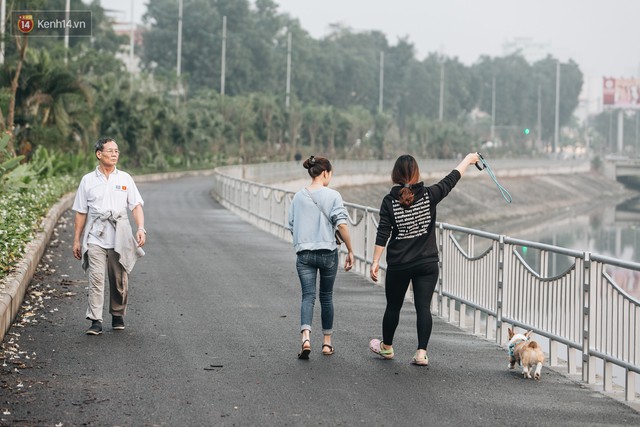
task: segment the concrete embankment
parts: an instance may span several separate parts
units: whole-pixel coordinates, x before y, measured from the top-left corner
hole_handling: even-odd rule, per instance
[[[571,210],[587,210],[607,205],[616,204],[624,200],[639,196],[638,192],[627,189],[621,184],[595,172],[557,173],[534,174],[526,176],[510,176],[503,174],[498,177],[499,182],[508,190],[514,201],[510,204],[505,202],[493,181],[486,173],[470,168],[454,190],[438,207],[438,221],[475,228],[482,228],[490,232],[505,233],[522,223],[541,220]],[[353,185],[344,185],[336,188],[340,191],[345,201],[378,208],[384,195],[388,193],[391,184],[388,180],[385,184]],[[427,185],[435,183],[442,176],[425,179]]]

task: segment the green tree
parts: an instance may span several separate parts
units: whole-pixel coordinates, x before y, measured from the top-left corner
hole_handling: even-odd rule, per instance
[[[364,155],[366,156],[368,152],[368,142],[374,127],[374,122],[373,115],[365,108],[361,106],[351,106],[346,113],[346,118],[349,123],[347,138],[346,142],[348,151],[353,151],[353,154],[360,153],[360,156]]]
[[[528,123],[536,123],[537,113],[537,92],[539,84],[541,90],[542,116],[542,138],[549,140],[553,138],[555,127],[555,104],[557,59],[547,55],[546,58],[533,64],[534,84],[529,93],[531,101],[531,109],[533,113],[528,116]],[[579,97],[584,81],[583,75],[575,61],[570,60],[569,62],[560,64],[559,125],[561,127],[569,124],[575,110],[579,103]]]
[[[286,114],[287,126],[287,131],[289,147],[287,158],[289,160],[293,160],[299,149],[298,144],[300,135],[300,131],[303,120],[303,116],[298,104],[293,102]]]
[[[283,112],[279,105],[275,95],[263,94],[255,94],[253,100],[254,110],[256,114],[255,132],[258,138],[266,144],[266,151],[269,156],[275,156],[274,147],[275,143],[283,122]]]
[[[315,105],[308,105],[303,108],[302,115],[302,130],[303,136],[306,140],[312,152],[316,150],[318,141],[323,124],[324,112],[322,108]]]
[[[396,46],[390,46],[386,48],[384,59],[384,111],[389,110],[393,112],[396,117],[396,121],[401,137],[404,135],[407,118],[412,112],[407,104],[409,96],[415,89],[414,82],[411,78],[412,65],[416,64],[414,46],[406,39],[401,39]]]
[[[374,116],[374,128],[370,139],[378,159],[383,160],[387,158],[387,153],[386,146],[388,133],[393,123],[392,119],[387,113],[379,113]]]

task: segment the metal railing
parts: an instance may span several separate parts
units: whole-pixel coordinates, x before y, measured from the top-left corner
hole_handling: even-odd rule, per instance
[[[568,373],[576,374],[581,367],[582,380],[589,384],[598,384],[597,372],[601,373],[603,391],[613,391],[615,373],[624,373],[624,394],[627,401],[637,401],[636,379],[640,372],[640,302],[629,295],[616,283],[616,277],[630,277],[622,272],[631,272],[636,278],[640,273],[640,264],[515,238],[437,222],[441,273],[433,304],[434,312],[463,329],[471,328],[472,332],[494,340],[499,344],[505,344],[507,327],[514,326],[532,330],[546,340],[550,366],[558,366],[562,350]],[[247,180],[241,176],[260,178],[254,169],[248,173],[250,166],[218,168],[214,174],[214,194],[221,204],[249,222],[287,241],[291,241],[291,233],[287,229],[288,211],[295,192]],[[356,262],[354,268],[355,273],[368,276],[377,227],[378,209],[345,202],[349,215],[350,232]],[[277,168],[260,166],[265,171],[278,171],[275,180],[284,180],[286,167],[279,163]],[[385,267],[383,256],[381,265],[383,284]],[[300,167],[297,163],[295,173],[299,173]]]

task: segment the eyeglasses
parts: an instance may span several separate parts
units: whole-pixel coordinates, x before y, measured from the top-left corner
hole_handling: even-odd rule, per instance
[[[106,152],[110,154],[114,153],[118,155],[120,153],[118,149],[108,149],[104,150],[104,149],[100,151]]]

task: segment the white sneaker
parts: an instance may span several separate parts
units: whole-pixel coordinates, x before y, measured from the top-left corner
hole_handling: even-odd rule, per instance
[[[428,356],[425,353],[424,357],[419,357],[417,350],[411,361],[411,364],[415,365],[424,366],[428,366],[429,362]]]

